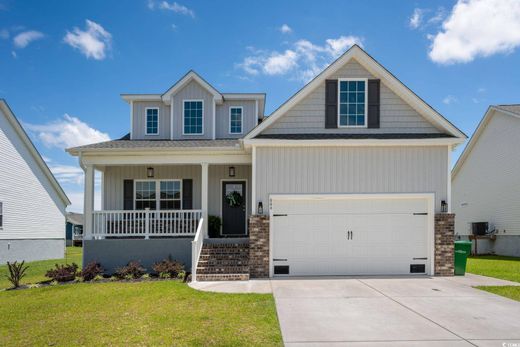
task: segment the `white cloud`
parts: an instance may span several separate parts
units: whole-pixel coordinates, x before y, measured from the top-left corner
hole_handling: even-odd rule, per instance
[[[55,164],[57,165],[49,165],[50,170],[61,184],[71,183],[72,184],[81,184],[84,178],[83,171],[80,167],[67,165],[61,165]]]
[[[158,8],[164,10],[169,10],[179,14],[190,16],[193,18],[195,17],[195,12],[187,7],[176,2],[168,3],[167,1],[163,1],[158,4]],[[150,1],[148,5],[148,6],[151,10],[155,8],[155,4],[150,5]]]
[[[409,19],[409,24],[410,28],[415,29],[419,28],[422,22],[424,13],[424,12],[425,11],[419,8],[415,8],[410,18]]]
[[[15,47],[20,49],[24,48],[30,44],[32,42],[43,38],[44,34],[38,31],[30,30],[32,31],[28,31],[22,32],[16,35],[13,40]]]
[[[432,42],[430,47],[429,56],[432,61],[442,64],[465,63],[472,61],[479,56],[485,57],[500,53],[511,53],[520,43],[520,1],[516,0],[459,0],[453,8],[449,17],[443,22],[441,31],[431,37]]]
[[[292,28],[288,25],[287,24],[283,24],[279,29],[283,34],[289,34],[293,32]]]
[[[112,40],[112,35],[99,24],[87,19],[86,22],[86,30],[82,30],[76,27],[70,32],[68,31],[63,41],[74,48],[78,49],[88,58],[93,58],[96,60],[102,60],[106,58],[106,52],[110,49]]]
[[[39,140],[43,142],[48,147],[56,147],[61,149],[99,142],[111,140],[110,139],[109,135],[91,127],[77,118],[69,115],[65,114],[63,119],[57,120],[47,124],[42,125],[26,124],[27,129],[35,133]]]
[[[289,77],[297,80],[306,81],[311,79],[354,44],[362,45],[362,38],[355,36],[342,36],[332,39],[327,39],[323,45],[318,45],[304,39],[295,42],[291,44],[291,48],[281,52],[277,51],[257,50],[248,48],[254,54],[245,57],[243,61],[236,66],[240,68],[248,75],[255,76],[262,74],[271,76],[276,75],[290,75]]]
[[[445,97],[442,101],[444,104],[449,105],[458,101],[459,100],[455,97],[451,95],[449,95]]]

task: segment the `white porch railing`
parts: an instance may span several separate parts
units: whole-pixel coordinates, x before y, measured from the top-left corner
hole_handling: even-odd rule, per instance
[[[203,227],[204,223],[204,219],[202,217],[199,222],[195,236],[193,241],[192,242],[192,281],[195,282],[196,280],[196,275],[197,277],[196,271],[199,259],[203,244],[204,237],[203,236],[204,229]]]
[[[92,233],[85,237],[91,239],[137,237],[143,237],[146,239],[156,236],[191,236],[196,234],[198,225],[202,217],[202,210],[162,210],[158,211],[154,210],[104,210],[92,212]]]

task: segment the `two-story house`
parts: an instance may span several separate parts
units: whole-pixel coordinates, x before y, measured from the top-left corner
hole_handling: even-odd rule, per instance
[[[124,94],[122,98],[130,104],[130,134],[122,139],[68,149],[69,153],[79,157],[85,172],[85,219],[84,264],[94,259],[110,270],[131,260],[139,260],[146,266],[169,255],[184,262],[196,280],[227,279],[294,275],[425,274],[450,275],[453,271],[453,216],[450,212],[450,159],[452,149],[467,137],[358,46],[353,46],[269,116],[264,118],[265,94],[221,93],[192,70],[163,94]],[[102,209],[93,211],[94,170],[102,171]],[[217,237],[207,237],[209,215],[220,216],[223,225]]]

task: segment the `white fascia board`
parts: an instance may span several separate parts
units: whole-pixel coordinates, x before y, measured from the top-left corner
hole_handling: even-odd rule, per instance
[[[223,96],[225,100],[265,100],[265,93],[222,93],[222,97]]]
[[[82,156],[82,163],[85,165],[169,165],[189,165],[205,163],[212,164],[251,164],[251,154],[209,153],[204,154],[200,153],[194,154],[190,153],[162,154],[142,153],[133,155],[125,154],[119,155],[115,153],[111,155],[86,155]]]
[[[162,101],[161,96],[160,94],[121,94],[121,98],[125,101],[129,103],[135,101]]]
[[[293,140],[271,139],[244,139],[243,143],[246,149],[252,146],[273,147],[327,147],[358,146],[441,146],[456,145],[462,143],[465,139],[455,138],[437,138],[435,139],[335,139],[325,140],[321,139],[315,140]]]
[[[171,96],[175,94],[180,90],[188,83],[193,80],[195,81],[208,91],[209,93],[213,95],[214,100],[219,104],[223,102],[223,97],[221,93],[201,77],[194,71],[190,70],[187,74],[178,81],[163,94],[161,96],[164,103],[169,104]]]

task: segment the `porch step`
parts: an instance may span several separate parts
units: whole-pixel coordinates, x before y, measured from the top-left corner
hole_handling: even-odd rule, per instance
[[[249,280],[249,243],[216,243],[208,244],[204,243],[202,247],[197,269],[197,280],[201,281]]]

